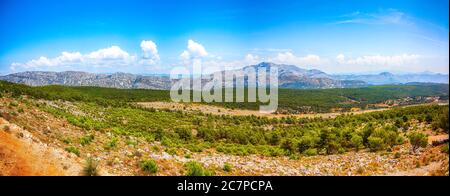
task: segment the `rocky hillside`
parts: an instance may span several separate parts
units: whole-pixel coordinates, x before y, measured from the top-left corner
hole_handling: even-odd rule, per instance
[[[49,72],[33,71],[31,72],[26,72],[16,73],[4,76],[0,76],[0,80],[3,80],[11,82],[24,84],[32,86],[55,85],[80,86],[93,86],[104,87],[123,88],[127,89],[131,88],[154,89],[169,89],[171,83],[169,77],[145,76],[124,73],[104,74],[98,74],[83,72],[68,71],[64,72]]]
[[[302,89],[313,89],[336,88],[348,88],[368,86],[365,82],[356,80],[338,80],[334,79],[326,73],[316,69],[307,70],[294,65],[276,64],[268,62],[263,62],[256,65],[252,65],[244,67],[241,69],[233,70],[235,75],[239,78],[249,74],[250,72],[262,70],[269,70],[276,67],[279,75],[278,80],[279,86],[283,88]]]

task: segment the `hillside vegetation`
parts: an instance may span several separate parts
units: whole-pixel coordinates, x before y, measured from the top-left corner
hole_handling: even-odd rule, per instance
[[[117,168],[113,165],[119,165],[124,174],[152,175],[160,171],[178,175],[180,170],[172,171],[174,167],[181,168],[182,173],[189,172],[190,166],[199,164],[179,165],[181,160],[190,160],[194,157],[203,162],[210,160],[223,164],[221,157],[227,156],[244,157],[261,157],[257,159],[287,161],[282,157],[289,157],[287,164],[297,164],[296,160],[317,160],[304,157],[326,157],[330,155],[361,156],[382,156],[372,152],[401,153],[396,155],[418,159],[415,154],[409,154],[404,151],[405,146],[416,152],[428,145],[428,135],[448,135],[448,105],[428,105],[405,107],[395,107],[389,110],[357,114],[345,114],[330,118],[301,118],[290,116],[279,118],[272,118],[252,116],[234,116],[206,114],[199,111],[174,111],[167,109],[144,108],[128,102],[139,101],[169,101],[168,91],[140,90],[125,90],[104,88],[51,86],[33,87],[1,82],[1,117],[7,121],[14,123],[40,136],[44,141],[50,138],[66,151],[74,156],[86,158],[99,155],[102,167]],[[356,89],[306,90],[280,90],[280,97],[291,97],[280,100],[280,105],[287,107],[295,107],[294,103],[303,104],[322,104],[334,98],[342,97],[342,93],[366,103],[374,103],[389,98],[393,99],[406,96],[438,96],[445,97],[445,91],[449,88],[439,85],[416,85],[414,86],[387,86]],[[368,174],[374,174],[387,165],[368,165]],[[147,159],[153,155],[150,151],[158,152],[163,159],[156,162]],[[324,108],[335,108],[339,101],[335,101]],[[341,176],[346,168],[334,167]],[[411,168],[415,162],[405,162],[405,168]],[[352,167],[351,171],[356,174],[365,173]],[[306,95],[317,100],[305,100],[301,94]],[[306,174],[317,174],[308,169],[304,169]],[[264,166],[264,168],[274,170],[278,167]],[[293,171],[289,174],[300,174],[304,171]],[[166,157],[176,157],[176,161],[166,162],[171,159]],[[233,166],[240,167],[239,163],[233,162]],[[135,173],[135,167],[142,168]],[[202,173],[214,174],[206,170]],[[253,173],[251,169],[244,174]],[[358,154],[360,150],[366,154]],[[149,155],[143,156],[144,151]],[[256,165],[247,167],[260,167]]]
[[[363,88],[326,89],[308,90],[279,89],[279,112],[296,113],[303,112],[329,112],[334,108],[339,108],[345,111],[353,107],[360,108],[365,108],[371,104],[381,103],[390,100],[395,100],[409,97],[414,98],[426,96],[437,96],[441,99],[448,100],[449,85],[445,84],[418,84],[414,85],[375,86]],[[24,95],[29,95],[35,98],[54,100],[58,100],[92,102],[105,106],[112,105],[122,105],[136,102],[170,101],[170,92],[162,90],[126,89],[105,88],[97,87],[73,87],[53,85],[48,86],[32,87],[24,85],[0,81],[0,89],[4,92],[9,92],[15,96]],[[259,109],[259,105],[264,103],[252,103],[244,102],[240,103],[232,102],[222,102],[218,103],[207,103],[234,109],[246,109],[255,110]],[[414,99],[408,102],[409,104],[418,103],[424,101]]]
[[[332,119],[283,117],[279,119],[251,116],[227,116],[204,114],[200,112],[190,112],[149,109],[125,103],[132,101],[168,100],[167,91],[145,90],[125,90],[90,87],[69,87],[57,86],[31,87],[2,82],[2,90],[15,96],[26,95],[48,100],[60,99],[73,102],[69,108],[64,102],[55,102],[51,105],[45,104],[37,104],[40,109],[54,115],[59,118],[63,118],[72,124],[87,130],[105,131],[120,135],[129,135],[144,138],[148,141],[159,141],[164,145],[175,148],[181,146],[197,152],[212,147],[221,152],[244,155],[253,153],[274,156],[297,154],[332,154],[345,151],[349,149],[369,148],[374,151],[386,149],[398,144],[402,144],[406,138],[407,131],[416,130],[418,125],[424,124],[436,130],[442,129],[448,132],[448,124],[444,123],[448,117],[448,106],[429,106],[398,108],[386,111],[355,115],[343,115]],[[397,98],[407,96],[436,95],[444,95],[445,88],[440,85],[418,86],[386,86],[356,89],[304,90],[280,90],[280,105],[287,107],[295,107],[296,103],[318,105],[327,108],[336,107],[343,99],[343,94],[366,103],[374,103],[390,98]]]

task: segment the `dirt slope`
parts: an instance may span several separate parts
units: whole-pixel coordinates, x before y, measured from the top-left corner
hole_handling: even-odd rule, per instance
[[[2,118],[0,118],[0,175],[15,176],[40,176],[44,175],[48,176],[63,175],[79,175],[82,168],[81,160],[80,160],[60,149],[56,149],[41,142],[26,131],[15,125],[8,122]]]

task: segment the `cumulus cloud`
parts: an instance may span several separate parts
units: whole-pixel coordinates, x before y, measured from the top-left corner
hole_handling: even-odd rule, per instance
[[[156,44],[153,41],[149,40],[143,40],[140,45],[141,49],[143,53],[143,58],[149,60],[147,61],[151,64],[155,63],[160,60]]]
[[[324,62],[323,61],[320,57],[320,56],[312,54],[309,54],[305,56],[297,56],[290,52],[281,52],[283,53],[279,53],[274,57],[270,57],[268,60],[271,62],[283,64],[291,64],[299,66],[319,65]]]
[[[192,40],[188,40],[187,50],[184,50],[180,55],[180,57],[184,60],[188,60],[194,58],[198,58],[205,57],[209,54],[208,53],[205,49],[204,46]]]
[[[126,59],[130,57],[130,56],[127,52],[123,50],[118,46],[111,46],[111,47],[103,49],[100,49],[96,51],[92,52],[85,56],[87,58],[97,60],[109,60]]]
[[[260,62],[261,60],[261,58],[257,55],[251,54],[247,54],[244,59],[243,63],[247,65],[251,64],[255,64]]]
[[[159,57],[155,42],[143,40],[141,43],[142,57],[144,58],[139,58],[135,55],[131,55],[126,51],[115,45],[110,47],[101,49],[84,54],[77,52],[62,52],[59,56],[52,58],[42,56],[37,59],[33,59],[23,63],[15,62],[11,64],[10,68],[13,72],[20,71],[33,71],[35,70],[52,71],[78,70],[83,71],[97,71],[101,72],[114,71],[120,71],[131,72],[133,69],[138,67],[147,69],[149,65],[154,65],[159,61]]]

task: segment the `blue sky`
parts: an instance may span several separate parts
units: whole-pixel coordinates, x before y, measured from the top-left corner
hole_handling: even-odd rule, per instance
[[[297,65],[303,68],[315,68],[331,73],[372,73],[387,71],[402,73],[427,71],[448,73],[449,57],[449,19],[448,0],[412,0],[380,1],[354,0],[326,1],[318,0],[310,1],[290,0],[272,1],[202,0],[182,1],[166,0],[162,1],[112,0],[107,1],[29,0],[1,0],[0,7],[0,74],[31,70],[44,70],[55,71],[74,70],[109,73],[118,71],[144,74],[151,73],[168,73],[174,66],[185,65],[195,58],[200,58],[206,68],[236,68],[264,61]]]

